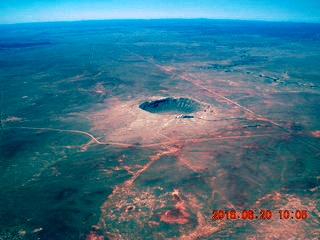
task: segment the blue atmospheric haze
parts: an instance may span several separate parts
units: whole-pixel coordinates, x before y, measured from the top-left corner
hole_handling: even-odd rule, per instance
[[[267,0],[265,1],[253,0],[153,0],[51,0],[0,0],[0,23],[4,24],[9,23],[32,22],[61,21],[98,19],[143,19],[166,18],[201,18],[224,19],[263,20],[278,21],[311,22],[320,22],[320,0]]]

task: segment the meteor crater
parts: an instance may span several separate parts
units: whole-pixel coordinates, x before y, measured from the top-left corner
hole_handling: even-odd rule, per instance
[[[201,109],[201,105],[196,101],[191,99],[185,98],[164,98],[159,100],[149,101],[143,102],[143,103],[139,105],[139,108],[148,112],[158,114],[166,114],[170,113],[175,114],[188,114],[199,111]]]

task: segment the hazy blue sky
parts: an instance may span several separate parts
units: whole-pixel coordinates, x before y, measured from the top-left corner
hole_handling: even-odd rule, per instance
[[[315,22],[320,22],[320,0],[267,0],[263,1],[257,0],[82,0],[0,0],[0,23],[34,22],[43,21],[72,20],[99,19],[143,18],[213,18],[275,20]]]

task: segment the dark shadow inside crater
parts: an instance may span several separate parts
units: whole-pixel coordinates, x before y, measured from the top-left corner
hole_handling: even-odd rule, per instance
[[[139,109],[140,108],[151,113],[157,113],[159,114],[164,113],[183,114],[187,114],[195,112],[200,110],[201,106],[199,103],[191,99],[185,98],[163,98],[165,99],[161,99],[149,102],[145,102],[139,105]]]

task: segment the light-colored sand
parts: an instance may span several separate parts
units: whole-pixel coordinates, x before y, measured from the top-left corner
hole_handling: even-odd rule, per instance
[[[225,123],[209,121],[205,120],[217,120],[228,115],[228,112],[222,114],[216,107],[210,104],[203,104],[205,107],[199,111],[192,114],[195,118],[186,119],[180,118],[175,118],[180,114],[154,114],[140,109],[139,106],[144,100],[152,100],[162,98],[159,96],[147,99],[141,99],[129,101],[122,101],[116,98],[110,100],[105,104],[105,109],[92,113],[88,117],[93,127],[91,131],[102,135],[103,141],[108,142],[119,142],[135,144],[148,144],[181,139],[194,138],[206,135],[216,129],[223,127]],[[232,117],[232,113],[230,111],[228,116]]]

